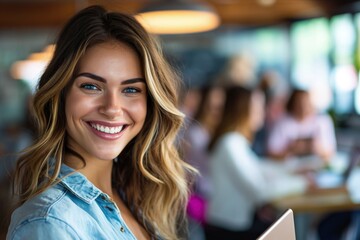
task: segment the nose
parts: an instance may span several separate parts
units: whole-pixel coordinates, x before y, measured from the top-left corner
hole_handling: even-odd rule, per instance
[[[100,109],[100,113],[108,117],[108,118],[113,119],[123,114],[122,104],[121,103],[121,99],[118,92],[108,92],[103,96]]]

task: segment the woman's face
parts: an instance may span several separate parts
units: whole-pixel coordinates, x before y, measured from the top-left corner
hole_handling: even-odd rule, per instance
[[[216,88],[212,89],[208,96],[207,103],[207,114],[211,117],[219,118],[221,117],[222,109],[224,104],[225,98],[225,94],[223,90],[219,88]]]
[[[306,93],[299,93],[296,95],[297,97],[294,102],[293,110],[293,114],[296,119],[301,120],[306,119],[307,117],[312,115],[313,111],[312,103],[310,98],[310,94]]]
[[[86,159],[94,159],[111,160],[117,157],[128,143],[138,134],[143,127],[147,111],[147,89],[141,67],[140,60],[134,50],[123,43],[115,42],[107,42],[96,45],[89,49],[81,59],[78,66],[73,83],[66,97],[65,109],[66,117],[67,145]]]

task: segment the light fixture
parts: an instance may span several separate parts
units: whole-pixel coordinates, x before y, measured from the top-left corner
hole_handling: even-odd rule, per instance
[[[14,80],[22,80],[26,82],[30,87],[33,93],[34,92],[38,81],[40,77],[44,71],[52,57],[56,45],[49,45],[41,52],[32,53],[26,60],[17,61],[11,65],[10,72],[11,75]]]
[[[258,3],[263,6],[271,6],[275,4],[276,0],[257,0]]]
[[[182,34],[202,32],[213,30],[220,25],[220,18],[211,7],[203,2],[192,0],[193,1],[185,0],[164,0],[162,1],[157,1],[153,2],[149,1],[147,5],[143,7],[135,17],[149,32],[156,34]]]

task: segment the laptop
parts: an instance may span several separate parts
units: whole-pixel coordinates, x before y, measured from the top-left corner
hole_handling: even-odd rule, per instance
[[[282,214],[280,218],[269,227],[261,236],[256,239],[258,240],[282,240],[280,239],[289,240],[296,240],[295,228],[293,210],[289,209],[284,213]]]

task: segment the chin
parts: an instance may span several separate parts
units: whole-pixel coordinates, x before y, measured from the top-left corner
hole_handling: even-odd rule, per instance
[[[99,154],[95,155],[97,158],[105,161],[111,161],[118,157],[120,153],[112,154],[106,153],[108,154]]]
[[[123,147],[111,148],[106,148],[106,146],[102,146],[102,149],[98,149],[98,151],[94,151],[93,154],[95,156],[99,159],[106,160],[112,160],[116,158],[120,155],[124,148]]]

